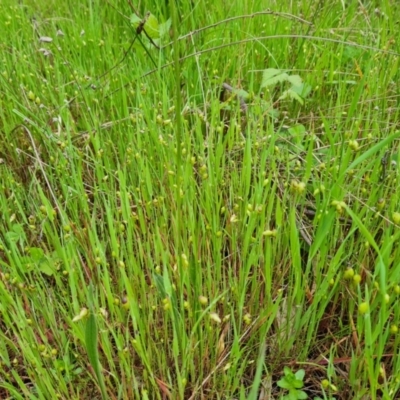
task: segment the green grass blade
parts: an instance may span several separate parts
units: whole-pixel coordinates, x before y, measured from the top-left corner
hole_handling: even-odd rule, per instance
[[[85,338],[86,349],[90,363],[95,373],[100,390],[101,394],[103,400],[107,399],[106,393],[106,389],[101,369],[102,369],[99,359],[98,346],[98,331],[95,314],[91,311],[86,323]]]
[[[356,167],[358,165],[364,161],[370,158],[380,150],[391,143],[392,142],[397,138],[400,137],[400,131],[396,131],[390,135],[381,141],[380,141],[375,145],[358,157],[350,164],[346,170],[346,172],[350,171]],[[377,161],[380,162],[380,160]]]

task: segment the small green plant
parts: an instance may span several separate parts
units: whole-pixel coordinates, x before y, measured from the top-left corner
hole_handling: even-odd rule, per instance
[[[251,102],[254,112],[256,103],[262,112],[266,113],[273,118],[278,118],[281,112],[275,106],[283,100],[294,100],[303,106],[307,97],[311,94],[312,88],[308,83],[303,82],[302,78],[298,75],[292,75],[281,69],[270,68],[264,70],[258,94],[250,93],[243,89],[238,89],[224,83],[223,88],[229,92],[240,100],[240,105],[242,110],[247,110],[247,104]],[[232,110],[228,101],[222,105],[224,110]],[[302,134],[305,130],[304,126],[300,125],[294,131],[300,130]]]
[[[263,76],[261,85],[261,89],[266,88],[272,92],[275,87],[279,84],[289,84],[289,87],[284,90],[279,97],[278,100],[283,100],[288,98],[295,100],[302,105],[304,105],[304,100],[310,93],[312,89],[310,85],[303,82],[302,78],[298,75],[289,75],[285,70],[270,68],[263,71]]]
[[[288,394],[283,395],[281,398],[283,400],[294,400],[307,399],[308,395],[304,391],[300,390],[304,385],[303,379],[304,379],[305,372],[302,368],[295,373],[288,367],[284,367],[284,375],[277,383],[279,387],[288,391]]]
[[[158,19],[152,14],[149,11],[142,20],[137,14],[133,14],[130,19],[131,24],[135,29],[137,34],[144,32],[147,39],[145,42],[147,47],[150,48],[153,46],[159,47],[162,43],[162,39],[168,38],[168,34],[171,27],[171,19],[169,19],[163,23],[159,23]]]

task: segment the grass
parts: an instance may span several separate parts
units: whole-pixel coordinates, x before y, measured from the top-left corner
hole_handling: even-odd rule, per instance
[[[1,51],[0,64],[0,183],[0,315],[0,398],[5,399],[280,399],[289,394],[283,387],[293,383],[293,393],[305,392],[310,399],[392,399],[400,396],[399,324],[400,266],[399,131],[399,44],[397,38],[400,11],[398,1],[367,2],[271,1],[269,12],[262,1],[133,2],[3,1],[0,6]],[[147,10],[154,16],[144,20]]]

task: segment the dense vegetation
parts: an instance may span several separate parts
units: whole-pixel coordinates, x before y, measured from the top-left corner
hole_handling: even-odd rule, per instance
[[[399,104],[400,4],[397,0],[367,1],[272,0],[148,1],[3,0],[0,4],[0,346],[0,399],[392,399],[400,397],[400,310],[398,306],[400,291]]]

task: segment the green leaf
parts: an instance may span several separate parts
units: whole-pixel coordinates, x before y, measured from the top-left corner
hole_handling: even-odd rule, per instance
[[[303,83],[300,85],[293,86],[292,85],[291,90],[295,92],[299,95],[304,99],[310,94],[312,90],[312,86],[307,83]]]
[[[303,381],[298,379],[294,379],[292,383],[292,384],[294,388],[299,389],[303,387],[304,385]]]
[[[303,135],[306,131],[306,130],[305,126],[301,124],[298,124],[288,128],[288,132],[292,135],[295,136],[299,136]]]
[[[308,397],[307,393],[306,393],[303,391],[297,391],[297,399],[302,400],[307,399]]]
[[[135,29],[139,26],[142,21],[142,19],[135,14],[132,14],[130,18],[130,22]]]
[[[24,273],[28,272],[32,270],[34,266],[34,264],[29,256],[22,256],[24,257],[20,257],[20,260],[21,272]]]
[[[138,28],[140,24],[144,24],[143,28],[144,28],[148,36],[153,39],[158,39],[161,35],[161,29],[163,29],[163,34],[168,33],[171,23],[170,19],[163,24],[159,25],[157,18],[153,14],[149,13],[143,20],[138,16],[136,14],[132,14],[130,18],[130,22],[134,28],[134,30]]]
[[[289,392],[288,397],[289,400],[296,400],[298,399],[297,394],[297,390],[293,389],[292,388]]]
[[[271,107],[268,111],[268,114],[271,118],[276,119],[280,116],[280,114],[279,110],[272,108]]]
[[[6,232],[5,235],[6,239],[10,241],[11,242],[15,243],[19,240],[20,236],[14,232],[8,231],[10,232]]]
[[[85,336],[85,342],[89,360],[97,379],[100,389],[101,395],[103,400],[107,400],[105,384],[103,376],[101,370],[101,365],[99,360],[98,347],[98,330],[95,316],[93,310],[93,299],[91,298],[90,305],[90,314],[87,321],[86,325]],[[91,297],[93,296],[92,289],[91,287]]]
[[[235,89],[233,88],[232,92],[238,96],[239,97],[246,100],[250,97],[250,94],[246,91],[242,89]]]
[[[260,102],[260,109],[271,117],[275,119],[279,117],[280,113],[279,110],[273,108],[272,104],[269,102],[262,99]]]
[[[52,265],[49,261],[45,260],[39,263],[39,268],[40,272],[44,273],[45,275],[50,276],[54,275],[54,269]]]
[[[277,85],[275,84],[280,83],[287,81],[288,81],[289,75],[285,72],[279,69],[270,68],[263,71],[263,76],[261,86],[261,88]]]
[[[256,373],[253,379],[253,382],[251,390],[247,397],[247,400],[255,400],[259,398],[259,388],[261,384],[262,380],[262,375],[263,369],[265,365],[265,356],[266,346],[266,342],[265,339],[262,343],[259,353],[259,358],[258,356],[257,364]]]
[[[15,243],[19,241],[25,241],[26,239],[25,233],[22,225],[20,224],[15,224],[12,226],[12,230],[6,233],[5,232],[5,237],[11,242]]]
[[[298,75],[289,75],[287,79],[287,81],[291,83],[294,86],[298,86],[302,85],[302,78]]]
[[[76,369],[72,371],[73,375],[79,375],[83,373],[84,372],[82,367],[80,367],[76,368]]]
[[[303,369],[298,370],[295,374],[296,379],[297,379],[301,381],[305,380],[304,379],[305,374],[305,370]]]
[[[90,362],[96,373],[99,368],[99,362],[97,346],[97,334],[98,334],[96,321],[93,313],[91,313],[87,321],[85,333],[85,339],[86,347],[89,359]]]
[[[163,284],[166,295],[170,298],[172,297],[173,293],[172,285],[171,282],[167,268],[164,265],[163,278]]]
[[[298,94],[290,88],[290,89],[284,91],[280,97],[279,96],[279,100],[283,100],[287,98],[290,98],[297,101],[302,105],[304,104],[304,99]]]
[[[160,31],[158,21],[156,17],[152,14],[150,14],[147,19],[145,23],[144,28],[148,36],[152,39],[156,39],[160,38]]]
[[[277,383],[278,386],[284,389],[287,389],[288,390],[292,388],[292,384],[289,382],[284,378],[282,379],[280,379]]]
[[[43,260],[44,256],[44,252],[43,249],[34,247],[33,247],[29,249],[29,253],[32,260],[34,262],[38,263]]]
[[[155,283],[157,289],[159,293],[160,298],[164,299],[167,296],[164,284],[163,276],[158,274],[153,274],[153,279]]]
[[[160,37],[165,37],[163,36],[168,35],[171,27],[171,19],[168,19],[166,22],[159,24],[159,33]]]
[[[288,376],[292,377],[294,375],[291,369],[290,368],[285,366],[284,369],[284,375],[288,377]]]

